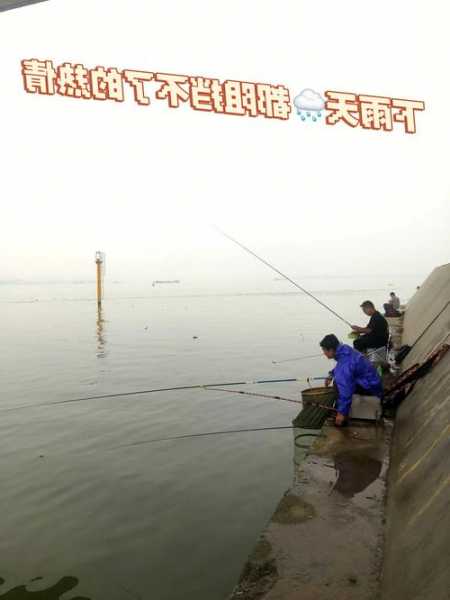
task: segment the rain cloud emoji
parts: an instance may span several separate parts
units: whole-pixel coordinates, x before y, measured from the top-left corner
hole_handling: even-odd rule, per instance
[[[305,88],[295,97],[293,102],[297,113],[303,121],[310,119],[315,122],[320,119],[325,108],[325,100],[319,93],[310,88]]]

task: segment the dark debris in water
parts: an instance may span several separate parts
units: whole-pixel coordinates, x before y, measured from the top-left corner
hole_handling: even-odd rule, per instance
[[[0,600],[62,600],[62,596],[73,589],[78,585],[79,581],[76,577],[70,576],[64,576],[52,586],[44,589],[31,591],[27,589],[27,585],[20,585],[6,591],[2,588],[6,583],[4,579],[0,577]],[[90,600],[92,599],[82,596],[75,596],[69,600]],[[31,579],[30,583],[42,580],[42,576]]]

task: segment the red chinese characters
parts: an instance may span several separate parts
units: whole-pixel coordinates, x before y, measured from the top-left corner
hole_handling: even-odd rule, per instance
[[[359,95],[352,93],[333,91],[326,91],[325,95],[327,99],[325,105],[327,111],[326,120],[327,125],[334,125],[339,122],[355,127],[360,126],[365,129],[392,131],[396,122],[403,123],[405,133],[416,133],[415,111],[424,111],[425,103],[420,101],[400,99],[370,95]]]
[[[22,61],[22,73],[25,91],[29,93],[51,95],[57,94],[68,97],[101,101],[111,100],[118,102],[126,101],[127,89],[131,91],[135,103],[141,106],[149,106],[152,102],[151,97],[158,101],[166,101],[168,108],[178,108],[184,104],[197,111],[213,112],[239,116],[263,117],[273,119],[288,120],[291,110],[289,91],[286,86],[227,80],[223,82],[213,78],[127,69],[122,70],[100,66],[90,69],[80,64],[64,63],[56,67],[51,60],[28,59]]]
[[[163,103],[170,109],[191,109],[197,111],[244,117],[272,119],[286,121],[291,117],[292,109],[289,90],[286,86],[229,79],[222,81],[216,78],[190,75],[99,66],[90,69],[81,64],[66,62],[56,67],[53,61],[33,58],[21,61],[24,90],[29,94],[56,95],[85,100],[123,102],[129,99],[139,106],[150,106],[156,103]],[[408,134],[416,133],[416,112],[425,110],[425,103],[421,101],[330,90],[324,93],[326,100],[321,102],[325,112],[325,124],[330,125],[343,124],[351,127],[388,132],[400,127]]]

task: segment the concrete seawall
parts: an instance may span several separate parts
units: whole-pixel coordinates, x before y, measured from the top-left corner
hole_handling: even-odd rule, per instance
[[[450,403],[450,351],[414,388],[398,409],[393,432],[391,424],[355,423],[341,431],[326,424],[307,453],[296,462],[297,432],[294,433],[294,476],[292,486],[285,494],[245,566],[239,582],[232,595],[231,600],[335,600],[448,600],[450,588],[450,445],[449,441]],[[409,302],[403,324],[402,343],[414,346],[403,362],[402,371],[423,359],[442,342],[450,342],[450,264],[435,269]]]
[[[450,592],[450,418],[450,353],[447,353],[426,377],[419,381],[397,411],[391,452],[386,513],[387,521],[382,582],[382,600],[448,600]],[[450,264],[435,269],[409,302],[404,321],[403,342],[411,346],[427,327],[432,323],[405,359],[401,368],[405,369],[420,361],[447,337],[450,331]]]

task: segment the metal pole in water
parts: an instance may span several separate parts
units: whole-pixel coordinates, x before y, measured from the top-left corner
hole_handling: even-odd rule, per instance
[[[101,307],[103,290],[102,279],[103,252],[97,251],[95,257],[96,269],[96,273],[97,303],[99,310]]]

